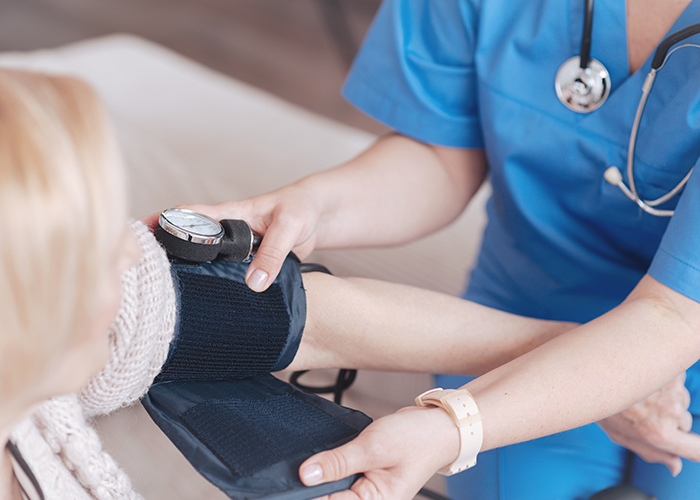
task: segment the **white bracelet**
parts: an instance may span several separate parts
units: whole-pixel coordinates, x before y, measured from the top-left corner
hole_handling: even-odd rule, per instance
[[[415,401],[417,406],[427,407],[432,406],[443,408],[450,416],[458,427],[460,438],[460,450],[457,459],[451,464],[438,471],[442,475],[452,475],[476,465],[476,458],[483,444],[483,436],[482,417],[477,404],[472,396],[466,389],[452,390],[444,390],[440,387],[425,392],[417,397]]]

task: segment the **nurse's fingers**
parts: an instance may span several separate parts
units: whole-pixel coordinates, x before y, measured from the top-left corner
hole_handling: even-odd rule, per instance
[[[679,426],[678,426],[680,430],[686,433],[690,433],[692,429],[693,423],[693,416],[689,412],[685,412],[681,417],[679,422]]]
[[[372,498],[373,497],[364,497],[359,494],[352,489],[348,489],[350,490],[346,490],[334,493],[328,496],[322,497],[325,500],[360,500]],[[364,480],[364,478],[360,478],[353,486],[354,489],[357,483]]]
[[[183,205],[178,205],[172,208],[178,208],[190,210],[206,215],[216,220],[220,220],[221,216],[220,215],[221,209],[219,205],[187,204]]]
[[[277,276],[288,254],[294,249],[298,257],[304,259],[313,249],[313,244],[305,241],[310,238],[304,236],[304,224],[292,213],[284,210],[276,211],[267,198],[261,197],[262,201],[255,201],[255,199],[221,203],[214,205],[180,205],[175,208],[184,208],[198,212],[218,220],[236,218],[241,218],[250,224],[254,232],[262,236],[262,240],[248,269],[245,279],[246,284],[254,291],[261,292],[267,289]],[[154,230],[157,223],[158,214],[153,214],[143,221]]]
[[[208,216],[218,220],[220,219],[219,214],[220,211],[217,205],[178,205],[175,207],[166,207],[169,208],[182,208],[194,211]],[[138,219],[142,222],[153,232],[157,229],[159,218],[161,212],[156,212]]]
[[[157,229],[160,212],[154,213],[141,218],[138,220],[146,225],[151,232],[153,232]]]
[[[361,436],[338,448],[319,453],[303,464],[300,469],[300,475],[303,483],[309,486],[342,479],[350,476],[359,472],[370,471],[385,465],[381,463],[377,463],[377,459],[384,459],[379,454],[370,452],[363,442]]]
[[[610,435],[613,440],[631,450],[646,462],[664,464],[675,477],[682,471],[682,458],[696,462],[700,462],[700,435],[683,431],[677,428],[673,429],[668,428],[652,432],[646,435],[644,442],[621,435]]]
[[[685,432],[679,429],[676,429],[663,438],[665,442],[659,448],[667,452],[675,454],[680,457],[696,462],[700,462],[700,434]]]
[[[386,492],[381,492],[375,484],[366,477],[361,477],[358,481],[354,483],[351,489],[336,493],[330,496],[330,500],[370,500],[380,498],[387,498]],[[398,498],[398,496],[392,496],[394,498]]]
[[[640,458],[646,462],[651,463],[657,463],[666,466],[674,477],[680,473],[682,469],[682,460],[677,455],[654,448],[644,443],[620,434],[610,433],[610,438],[615,442],[631,451]]]
[[[350,490],[331,495],[329,500],[370,500],[381,498],[396,500],[410,500],[439,468],[454,461],[459,452],[459,440],[458,429],[446,412],[438,408],[409,407],[381,418],[371,424],[353,440],[335,449],[324,451],[307,459],[300,467],[300,478],[305,485],[310,486],[338,480],[359,473],[365,474],[354,483]]]

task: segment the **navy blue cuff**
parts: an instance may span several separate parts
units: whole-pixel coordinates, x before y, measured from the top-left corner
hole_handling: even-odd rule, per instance
[[[206,263],[194,263],[177,260],[172,262],[171,268],[177,299],[177,319],[168,357],[156,381],[243,378],[280,370],[291,363],[300,345],[306,318],[306,298],[298,263],[291,257],[286,259],[278,276],[265,292],[255,293],[244,282],[247,264],[219,260]]]
[[[357,436],[371,422],[370,418],[358,411],[345,408],[318,396],[306,393],[268,374],[240,380],[167,381],[155,384],[141,402],[149,415],[198,472],[234,500],[307,500],[347,489],[360,477],[354,475],[339,481],[311,487],[303,486],[297,473],[302,462],[316,453],[342,445]]]

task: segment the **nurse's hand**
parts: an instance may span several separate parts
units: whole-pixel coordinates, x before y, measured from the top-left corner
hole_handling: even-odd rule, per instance
[[[300,467],[300,477],[305,485],[310,486],[341,479],[357,473],[365,473],[349,490],[322,497],[327,500],[350,500],[384,498],[395,500],[411,500],[436,471],[455,460],[459,451],[459,434],[456,426],[443,409],[409,407],[375,421],[352,441],[338,448],[320,453],[306,460]]]
[[[690,432],[693,422],[691,414],[687,411],[690,403],[690,396],[684,385],[685,373],[678,377],[658,391],[630,408],[599,422],[599,424],[613,441],[627,448],[649,463],[659,463],[665,465],[675,477],[681,472],[682,466],[681,457],[700,462],[700,436]]]
[[[252,290],[259,292],[264,291],[272,282],[278,274],[287,255],[292,251],[302,260],[314,250],[316,239],[316,228],[319,215],[312,196],[301,187],[296,185],[291,185],[275,191],[245,200],[224,202],[214,205],[181,205],[177,207],[192,210],[210,216],[216,220],[231,219],[242,219],[249,223],[254,233],[263,237],[260,245],[248,269],[245,281]],[[152,214],[141,219],[152,231],[157,228],[158,214]]]
[[[249,287],[256,292],[265,291],[278,274],[287,255],[292,251],[302,260],[312,252],[316,243],[316,229],[319,216],[317,208],[313,202],[313,197],[301,187],[294,184],[272,192],[244,200],[223,202],[216,205],[187,205],[183,207],[210,216],[216,220],[231,219],[242,219],[249,223],[254,233],[262,237],[261,243],[248,269],[245,280]]]

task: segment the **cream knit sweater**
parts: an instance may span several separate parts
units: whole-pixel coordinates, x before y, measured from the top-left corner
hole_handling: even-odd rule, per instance
[[[122,275],[123,298],[120,309],[108,333],[111,359],[102,371],[92,379],[80,393],[57,397],[43,403],[36,413],[23,421],[13,430],[11,437],[35,475],[43,490],[46,500],[83,499],[141,499],[140,495],[134,492],[127,476],[102,448],[99,437],[88,422],[91,417],[106,414],[135,402],[145,394],[165,361],[173,334],[176,314],[175,294],[168,260],[165,253],[145,226],[137,221],[132,226],[140,244],[142,256],[138,264]]]

